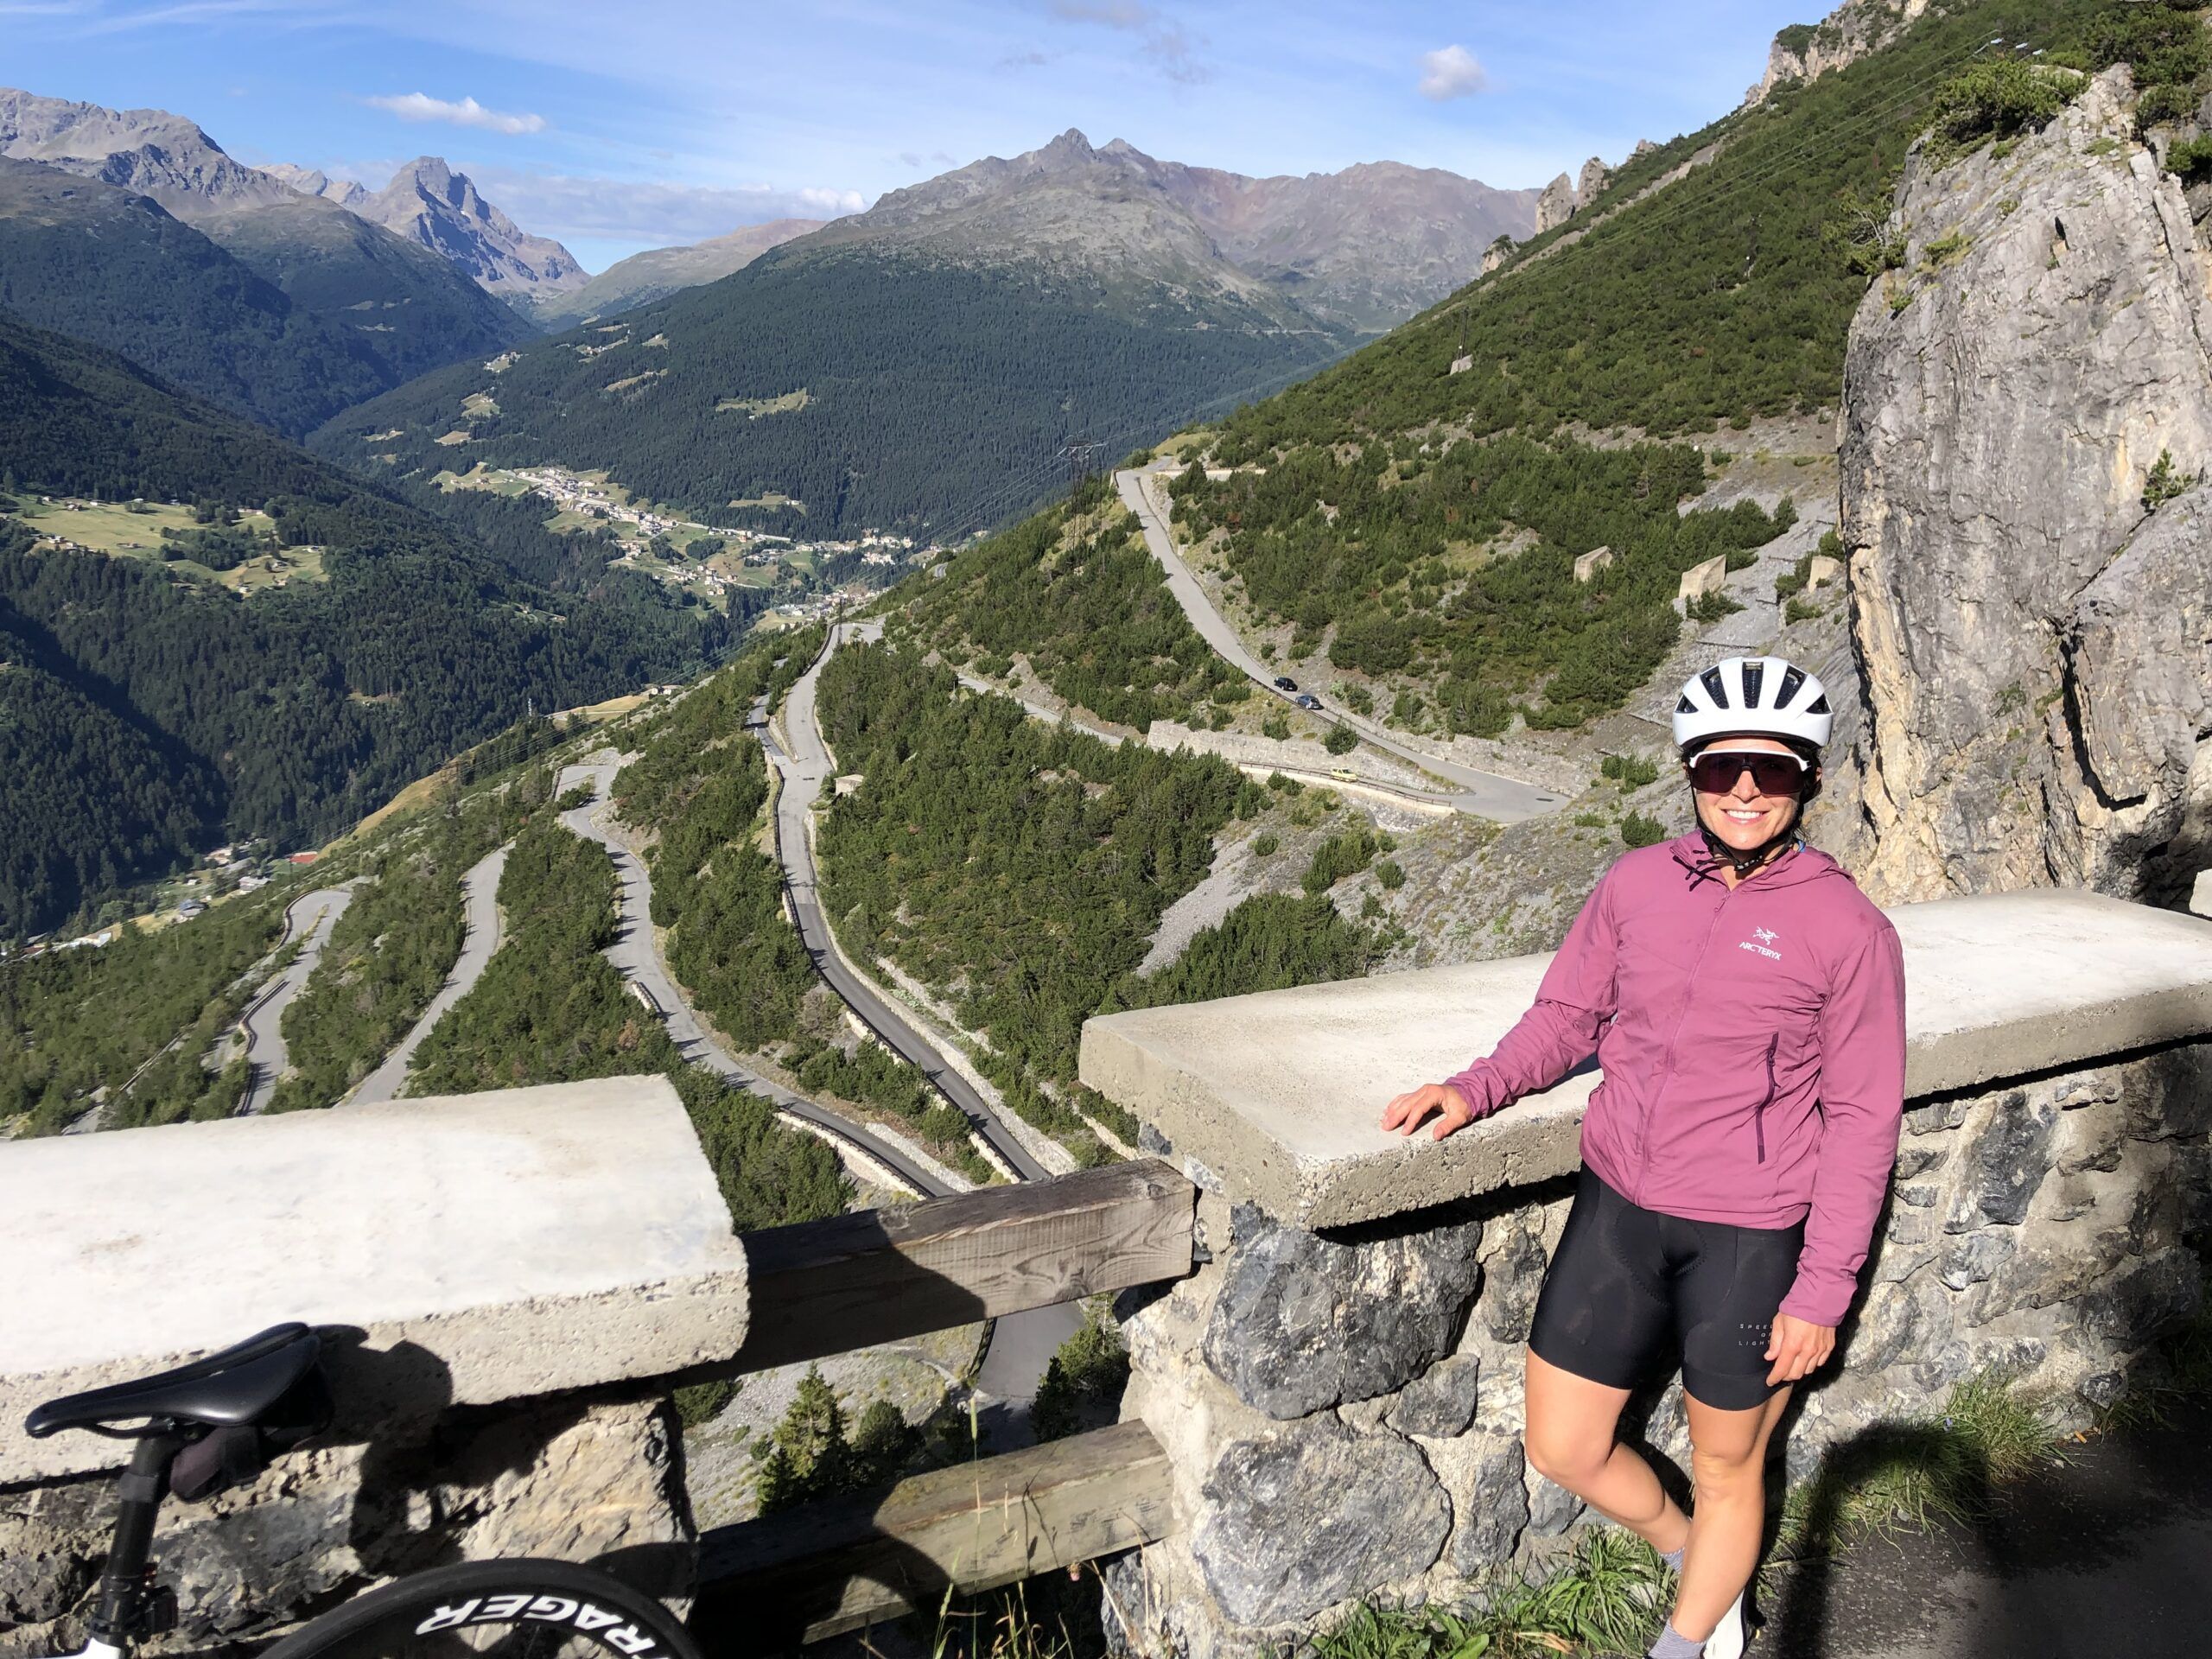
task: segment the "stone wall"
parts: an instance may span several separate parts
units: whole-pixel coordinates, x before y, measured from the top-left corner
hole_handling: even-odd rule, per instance
[[[667,1402],[600,1399],[467,1411],[409,1433],[327,1444],[284,1458],[254,1485],[199,1504],[168,1504],[156,1548],[163,1582],[179,1595],[180,1627],[148,1647],[152,1653],[186,1652],[276,1631],[298,1616],[405,1573],[458,1560],[518,1554],[600,1564],[646,1592],[676,1599],[690,1594],[697,1544],[681,1478],[675,1413]],[[77,1650],[111,1538],[116,1497],[111,1477],[85,1476],[0,1489],[0,1659]]]
[[[0,1148],[0,1656],[74,1649],[107,1548],[123,1443],[76,1432],[31,1441],[20,1430],[30,1406],[57,1395],[152,1373],[295,1318],[319,1327],[337,1414],[333,1430],[240,1491],[164,1509],[155,1554],[184,1618],[162,1651],[262,1635],[391,1575],[451,1560],[518,1554],[599,1562],[643,1589],[672,1599],[689,1595],[696,1546],[673,1408],[653,1380],[737,1353],[747,1327],[745,1256],[686,1115],[665,1079],[642,1077],[11,1144]]]
[[[1130,1648],[1224,1659],[1300,1642],[1362,1597],[1454,1599],[1487,1567],[1542,1553],[1583,1520],[1580,1503],[1525,1467],[1521,1445],[1522,1351],[1545,1264],[1564,1222],[1571,1186],[1564,1177],[1358,1228],[1318,1233],[1270,1219],[1255,1205],[1209,1204],[1213,1262],[1169,1293],[1124,1300],[1134,1373],[1123,1414],[1143,1420],[1172,1456],[1184,1531],[1110,1567],[1109,1615]],[[1954,1382],[1993,1367],[2016,1376],[2071,1427],[2141,1381],[2151,1343],[2196,1309],[2202,1287],[2182,1232],[2212,1221],[2212,1044],[2188,1043],[2122,1061],[1911,1103],[1886,1219],[1837,1364],[1802,1390],[1782,1442],[1792,1480],[1808,1476],[1821,1453],[1883,1421],[1924,1414]],[[1640,1404],[1649,1443],[1685,1465],[1688,1445],[1678,1382]]]

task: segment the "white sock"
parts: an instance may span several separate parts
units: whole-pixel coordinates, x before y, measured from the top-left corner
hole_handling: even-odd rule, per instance
[[[1694,1641],[1681,1635],[1669,1621],[1649,1651],[1648,1659],[1701,1659],[1705,1652],[1705,1643],[1701,1641]]]

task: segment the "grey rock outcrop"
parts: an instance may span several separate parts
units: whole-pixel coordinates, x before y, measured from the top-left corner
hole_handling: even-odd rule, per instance
[[[1576,188],[1576,211],[1586,210],[1611,181],[1611,170],[1599,156],[1592,156],[1584,164],[1580,173]]]
[[[1545,188],[1538,199],[1535,210],[1535,233],[1541,235],[1568,222],[1574,213],[1576,202],[1573,181],[1567,173],[1563,172]]]
[[[1479,1222],[1402,1234],[1368,1243],[1344,1243],[1269,1221],[1247,1207],[1236,1214],[1237,1245],[1206,1329],[1204,1357],[1244,1402],[1280,1420],[1298,1417],[1328,1407],[1394,1392],[1449,1351],[1483,1278],[1477,1255],[1482,1231]]]
[[[1888,44],[1926,11],[1929,0],[1847,0],[1818,25],[1793,27],[1778,33],[1770,45],[1769,60],[1762,79],[1747,91],[1743,108],[1763,103],[1778,84],[1811,79],[1847,67]]]
[[[1480,1360],[1478,1355],[1462,1354],[1447,1357],[1406,1386],[1398,1395],[1385,1421],[1401,1433],[1432,1438],[1450,1437],[1464,1433],[1477,1416]]]
[[[333,179],[322,171],[287,163],[276,163],[264,166],[261,170],[298,193],[332,200],[346,208],[372,194],[361,184],[350,179]]]
[[[1192,1541],[1192,1553],[1222,1610],[1242,1625],[1272,1626],[1309,1617],[1372,1586],[1402,1581],[1424,1573],[1439,1557],[1452,1526],[1452,1506],[1440,1484],[1413,1445],[1392,1434],[1356,1434],[1334,1416],[1323,1414],[1265,1437],[1229,1446],[1205,1485],[1209,1510]]]
[[[526,300],[582,289],[588,275],[559,242],[525,232],[495,206],[484,200],[467,175],[453,173],[442,158],[424,156],[402,167],[380,193],[357,195],[344,203],[353,213],[442,256],[486,290],[503,297]]]
[[[194,200],[233,203],[279,200],[288,194],[283,183],[232,158],[194,122],[168,111],[149,109],[120,111],[0,87],[0,156],[41,162],[154,198],[175,210]]]
[[[1897,194],[1905,264],[1878,282],[1854,318],[1847,361],[1840,497],[1867,715],[1859,743],[1866,840],[1854,873],[1880,902],[2043,885],[2082,886],[2151,901],[2178,902],[2202,859],[2212,810],[2212,752],[2200,743],[2212,682],[2206,651],[2212,568],[2202,556],[2208,500],[2192,484],[2212,468],[2212,323],[2202,259],[2180,187],[2135,138],[2126,70],[2098,77],[2043,133],[1937,168],[1915,155]]]

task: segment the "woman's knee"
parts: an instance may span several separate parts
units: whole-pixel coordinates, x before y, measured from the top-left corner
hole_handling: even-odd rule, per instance
[[[1524,1433],[1524,1449],[1528,1462],[1545,1478],[1570,1490],[1599,1474],[1611,1457],[1613,1442],[1610,1424],[1599,1433],[1588,1426],[1570,1421],[1547,1421],[1531,1418]]]
[[[1750,1444],[1693,1448],[1690,1462],[1693,1484],[1700,1503],[1717,1497],[1723,1499],[1761,1491],[1764,1478],[1764,1439]]]

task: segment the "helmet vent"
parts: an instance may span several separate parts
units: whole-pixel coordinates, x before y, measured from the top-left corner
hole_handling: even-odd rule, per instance
[[[1741,671],[1742,686],[1745,707],[1753,709],[1762,707],[1761,698],[1765,667],[1764,662],[1753,659],[1744,664]]]
[[[1804,672],[1793,664],[1786,666],[1778,689],[1776,707],[1786,709],[1807,678]]]
[[[1831,712],[1827,697],[1824,693],[1811,702],[1803,712],[1809,715],[1826,715]]]
[[[1696,710],[1695,706],[1686,693],[1680,699],[1675,711],[1677,714],[1694,714]]]
[[[1726,709],[1732,707],[1726,687],[1719,668],[1717,666],[1706,670],[1699,677],[1717,708]]]

